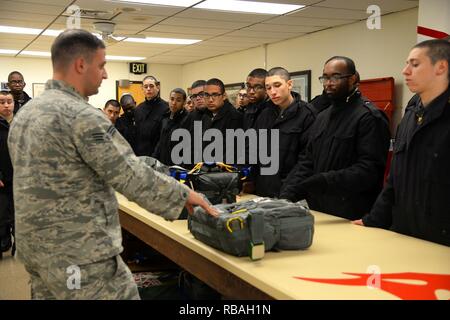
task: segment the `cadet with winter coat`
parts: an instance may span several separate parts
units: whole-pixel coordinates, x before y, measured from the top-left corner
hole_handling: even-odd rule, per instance
[[[135,151],[137,156],[151,156],[159,140],[162,120],[164,115],[168,110],[168,103],[160,98],[160,83],[154,76],[146,76],[143,80],[143,89],[145,97],[145,101],[138,105],[134,112],[136,127],[136,140]]]
[[[311,209],[350,219],[360,218],[365,213],[369,211],[382,187],[390,136],[387,116],[370,102],[365,99],[357,89],[357,80],[354,62],[346,57],[337,56],[331,58],[325,63],[323,74],[319,79],[323,84],[325,92],[332,101],[331,106],[321,112],[311,129],[310,136],[305,152],[300,156],[299,161],[284,183],[281,192],[280,197],[295,201],[306,199]]]
[[[394,147],[392,162],[388,181],[369,214],[354,223],[372,227],[389,228],[393,231],[450,246],[450,109],[449,69],[450,59],[450,42],[443,40],[430,40],[417,44],[410,52],[403,73],[406,84],[415,95],[406,108],[404,116],[397,130]]]
[[[257,165],[252,168],[254,179],[255,194],[261,196],[274,197],[278,197],[283,182],[296,163],[299,155],[304,149],[308,140],[309,130],[315,119],[315,115],[311,105],[301,100],[300,96],[295,92],[291,91],[293,83],[287,70],[280,67],[269,69],[265,82],[265,89],[271,101],[261,112],[255,122],[254,128],[257,132],[261,130],[269,130],[268,136],[271,136],[270,131],[274,130],[278,130],[279,134],[279,141],[268,141],[267,150],[272,150],[272,145],[274,145],[279,159],[279,167],[276,174],[266,175],[261,171],[262,167],[270,165],[264,165],[259,161]]]
[[[13,95],[7,91],[0,91],[0,258],[2,253],[9,250],[12,245],[12,235],[14,228],[14,214],[13,191],[13,169],[8,148],[7,141],[10,125],[13,119],[14,103]]]
[[[187,96],[185,91],[180,88],[175,88],[170,92],[169,105],[170,111],[165,114],[162,123],[162,128],[159,141],[154,153],[153,157],[157,159],[164,164],[170,166],[174,164],[171,154],[173,148],[179,142],[175,141],[172,141],[172,134],[174,130],[182,128],[183,129],[188,129],[188,124],[186,121],[188,115],[188,111],[184,107]]]

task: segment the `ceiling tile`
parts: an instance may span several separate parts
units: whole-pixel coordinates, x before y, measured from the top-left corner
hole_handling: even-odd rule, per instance
[[[292,17],[298,17],[321,18],[332,19],[359,20],[367,18],[367,14],[366,11],[358,10],[339,9],[320,7],[312,6],[314,7],[308,7],[303,10],[297,12],[287,16]]]
[[[320,2],[317,6],[332,8],[342,8],[349,9],[366,11],[368,6],[373,5],[377,5],[381,8],[381,13],[384,14],[390,12],[404,10],[411,8],[418,7],[420,1],[408,0],[388,0],[390,1],[382,0],[348,0],[344,1],[340,0],[325,0],[327,1]]]
[[[315,18],[311,18],[296,16],[298,17],[290,16],[280,16],[282,17],[277,17],[268,21],[263,23],[274,24],[288,25],[301,26],[321,26],[328,27],[342,24],[346,24],[355,20],[351,19],[337,19]]]
[[[181,18],[192,19],[205,19],[219,21],[240,22],[244,21],[249,24],[258,22],[263,21],[271,17],[270,15],[254,14],[250,14],[235,12],[223,12],[208,10],[191,8],[177,15],[177,17]]]
[[[192,27],[198,27],[209,28],[209,27],[229,29],[241,28],[250,24],[244,21],[236,22],[221,21],[217,21],[210,19],[189,19],[172,17],[162,22],[161,25],[181,26]]]
[[[241,30],[260,31],[266,33],[272,33],[276,32],[283,33],[306,33],[316,31],[324,28],[325,27],[303,26],[289,25],[275,24],[263,23],[265,24],[260,24],[254,25],[243,29]]]

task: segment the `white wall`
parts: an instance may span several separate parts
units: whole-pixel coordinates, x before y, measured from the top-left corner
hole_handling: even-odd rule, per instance
[[[20,71],[24,76],[26,84],[25,91],[31,96],[33,96],[32,83],[44,83],[52,77],[51,59],[39,58],[0,57],[0,82],[7,82],[8,73],[14,70]],[[102,108],[107,100],[116,98],[116,80],[122,79],[137,80],[142,80],[145,75],[138,75],[130,74],[128,63],[124,62],[114,62],[108,61],[106,67],[108,75],[108,79],[104,80],[98,94],[89,98],[89,103],[96,107]],[[167,100],[170,92],[173,88],[182,86],[181,74],[182,70],[182,65],[154,64],[148,64],[147,69],[150,75],[154,75],[161,83],[161,97]]]
[[[402,114],[402,110],[412,95],[404,83],[401,72],[410,49],[416,42],[416,31],[418,15],[417,8],[401,12],[387,15],[381,17],[381,30],[369,30],[366,26],[366,21],[359,22],[314,33],[293,39],[267,45],[267,69],[277,66],[281,66],[292,72],[311,69],[312,73],[312,97],[321,93],[322,87],[317,78],[322,72],[324,62],[333,55],[343,55],[351,57],[354,61],[362,79],[394,76],[396,85],[395,99],[396,109],[393,120],[397,124]],[[231,83],[244,81],[246,76],[252,69],[264,66],[265,54],[263,46],[213,58],[183,66],[183,84],[185,88],[195,80],[201,78],[219,77],[226,83]]]
[[[255,68],[265,68],[264,46],[258,47],[238,52],[196,62],[184,65],[182,70],[183,76],[183,87],[188,88],[195,81],[200,79],[207,80],[211,78],[220,78],[225,84],[241,82],[245,81],[246,77],[251,70]]]

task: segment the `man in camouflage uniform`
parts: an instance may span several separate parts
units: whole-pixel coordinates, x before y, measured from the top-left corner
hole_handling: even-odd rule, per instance
[[[107,78],[105,67],[105,45],[86,30],[68,30],[59,35],[52,46],[53,80],[47,81],[45,93],[24,106],[27,112],[19,112],[12,124],[8,141],[14,170],[14,190],[15,196],[17,252],[31,276],[32,298],[39,299],[139,299],[138,292],[131,273],[119,256],[122,241],[115,190],[150,211],[158,214],[169,220],[177,219],[185,205],[192,212],[192,205],[199,205],[207,209],[209,214],[216,215],[216,211],[208,205],[202,197],[171,178],[155,172],[140,159],[136,157],[128,144],[102,112],[87,103],[87,97],[97,93],[103,79]]]

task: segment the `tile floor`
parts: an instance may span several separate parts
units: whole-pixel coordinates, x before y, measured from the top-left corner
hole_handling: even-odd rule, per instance
[[[3,259],[0,259],[0,300],[30,300],[30,295],[29,276],[21,262],[15,257],[12,257],[10,251],[3,253]]]

